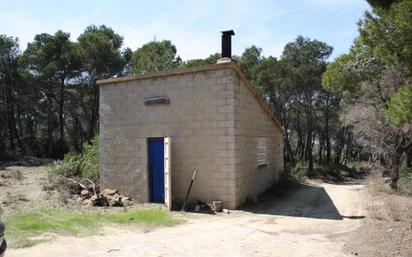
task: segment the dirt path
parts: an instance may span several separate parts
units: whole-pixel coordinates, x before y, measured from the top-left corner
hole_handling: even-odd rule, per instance
[[[5,215],[18,210],[22,211],[35,208],[44,207],[50,207],[56,204],[58,196],[56,192],[42,190],[43,186],[47,180],[48,166],[6,166],[4,167],[0,165],[0,207],[4,208]]]
[[[362,196],[365,192],[364,185],[349,185],[311,184],[300,188],[284,198],[273,198],[265,201],[257,207],[251,208],[246,211],[238,211],[220,215],[188,214],[183,217],[187,222],[176,227],[159,229],[146,233],[139,231],[110,229],[103,235],[76,238],[72,237],[60,237],[53,241],[24,249],[9,249],[6,256],[31,256],[35,257],[54,256],[64,257],[83,256],[292,256],[296,257],[303,256],[351,256],[350,252],[345,254],[342,250],[347,239],[361,224],[364,213]]]

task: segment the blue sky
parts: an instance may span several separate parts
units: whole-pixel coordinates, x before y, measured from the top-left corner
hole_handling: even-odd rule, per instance
[[[234,29],[236,34],[232,41],[234,54],[240,55],[245,48],[254,44],[262,49],[265,56],[271,55],[279,57],[286,43],[292,41],[299,35],[323,41],[334,47],[333,57],[346,52],[357,35],[357,28],[356,23],[369,8],[365,0],[301,0],[243,1],[239,0],[175,1],[89,0],[52,1],[48,0],[25,1],[21,0],[0,0],[0,33],[19,38],[23,49],[33,39],[35,34],[43,32],[53,33],[60,29],[66,32],[70,32],[74,41],[89,24],[105,24],[124,37],[124,45],[134,50],[143,44],[154,39],[158,40],[169,39],[176,45],[179,55],[184,59],[203,58],[213,53],[220,52],[220,30]]]

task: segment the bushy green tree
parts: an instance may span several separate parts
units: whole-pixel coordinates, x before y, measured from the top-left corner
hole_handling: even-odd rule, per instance
[[[87,93],[85,94],[84,105],[86,107],[83,111],[87,113],[88,120],[87,125],[87,139],[90,140],[94,137],[97,128],[99,95],[99,89],[96,83],[97,80],[111,77],[120,74],[124,70],[125,60],[122,56],[121,49],[123,42],[123,37],[116,33],[110,28],[103,25],[99,26],[91,25],[78,37],[79,46],[82,54],[82,63],[84,72],[83,79]]]
[[[19,80],[18,67],[18,62],[20,55],[20,51],[18,41],[17,39],[4,35],[0,35],[0,104],[0,120],[2,121],[0,124],[0,155],[8,148],[13,151],[16,149],[16,140],[19,147],[22,148],[22,143],[17,128],[16,113],[16,109],[19,102],[17,96],[18,96],[17,89]],[[5,141],[8,136],[8,142]]]
[[[183,68],[196,67],[204,65],[216,64],[217,60],[221,57],[220,53],[216,53],[204,59],[194,59],[188,60],[182,63],[181,66]]]
[[[387,114],[390,121],[399,126],[405,124],[412,124],[412,88],[408,87],[402,87],[392,96],[388,105]]]
[[[141,75],[155,72],[173,70],[177,68],[183,62],[179,56],[176,56],[177,51],[175,46],[168,40],[159,41],[153,41],[145,44],[134,52],[132,58],[132,73],[136,75]]]
[[[41,89],[47,100],[48,118],[48,155],[62,156],[65,151],[65,126],[64,111],[66,99],[67,83],[80,73],[80,53],[76,44],[70,41],[70,34],[60,31],[52,35],[44,33],[36,35],[33,42],[29,43],[27,49],[25,50],[20,62],[21,66],[41,85]],[[54,126],[53,121],[53,107],[56,102],[58,109],[59,137],[57,145],[57,149],[53,149],[54,142],[53,135]]]
[[[247,79],[251,81],[254,81],[257,74],[257,70],[259,67],[259,65],[263,58],[262,55],[262,49],[253,45],[250,47],[245,49],[239,60],[238,64],[240,68],[244,74]]]
[[[301,101],[306,118],[306,134],[305,155],[308,162],[308,171],[310,175],[313,171],[313,150],[314,114],[314,105],[316,92],[321,89],[321,77],[326,68],[326,61],[332,53],[333,49],[332,47],[323,42],[298,36],[295,41],[287,44],[284,49],[282,56],[282,60],[285,64],[287,71],[287,75],[288,83],[296,92],[300,92],[298,98]]]
[[[383,156],[392,156],[392,179],[391,186],[396,189],[399,176],[399,168],[401,164],[401,158],[403,154],[410,155],[412,146],[412,126],[410,117],[412,101],[410,77],[412,73],[412,2],[408,0],[399,0],[397,1],[369,1],[373,7],[372,12],[366,12],[364,17],[359,23],[360,34],[349,53],[340,57],[330,64],[323,77],[323,84],[325,88],[339,90],[345,93],[346,110],[344,117],[346,123],[352,126],[358,142],[366,148],[373,146],[369,151],[376,151]]]

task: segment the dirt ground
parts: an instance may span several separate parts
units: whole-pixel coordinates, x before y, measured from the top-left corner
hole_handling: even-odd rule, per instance
[[[6,257],[21,256],[43,257],[48,256],[70,257],[75,256],[274,256],[317,256],[412,256],[412,219],[404,219],[403,213],[408,213],[410,199],[396,196],[384,196],[393,198],[385,198],[379,195],[364,181],[342,184],[332,184],[313,181],[309,184],[301,185],[285,192],[283,196],[273,193],[266,194],[258,204],[245,207],[241,210],[232,211],[228,214],[223,213],[216,215],[188,213],[172,213],[179,219],[185,220],[184,224],[168,228],[162,228],[147,232],[136,229],[105,228],[103,234],[84,237],[75,237],[59,236],[55,240],[28,248],[18,249],[7,249]],[[400,205],[406,208],[402,213],[402,219],[398,221],[392,220],[396,215],[391,211],[381,212],[391,207],[384,203],[396,199]],[[17,190],[17,188],[9,188],[6,190]],[[380,199],[384,204],[378,204]],[[375,202],[378,206],[370,205]],[[3,185],[0,190],[3,194]]]
[[[58,192],[52,191],[45,191],[43,188],[47,181],[48,171],[48,167],[43,164],[51,162],[49,161],[40,161],[40,160],[35,163],[39,165],[23,166],[19,165],[19,163],[13,163],[6,165],[0,165],[0,207],[2,208],[5,215],[18,211],[23,211],[35,208],[44,207],[51,207],[60,204]]]

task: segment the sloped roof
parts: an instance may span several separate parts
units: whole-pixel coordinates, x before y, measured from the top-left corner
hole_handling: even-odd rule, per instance
[[[137,76],[126,76],[117,78],[113,78],[98,80],[97,83],[100,86],[108,84],[115,84],[125,82],[165,77],[174,76],[191,73],[195,73],[199,72],[226,69],[230,69],[234,70],[240,79],[244,82],[243,84],[248,88],[263,110],[263,111],[267,113],[273,122],[276,127],[283,133],[283,128],[281,124],[277,118],[267,105],[263,101],[254,88],[251,83],[243,74],[240,69],[236,64],[232,62],[227,62],[229,63],[224,63],[208,65],[201,66],[190,68],[185,68],[171,71],[159,72],[145,75]]]

